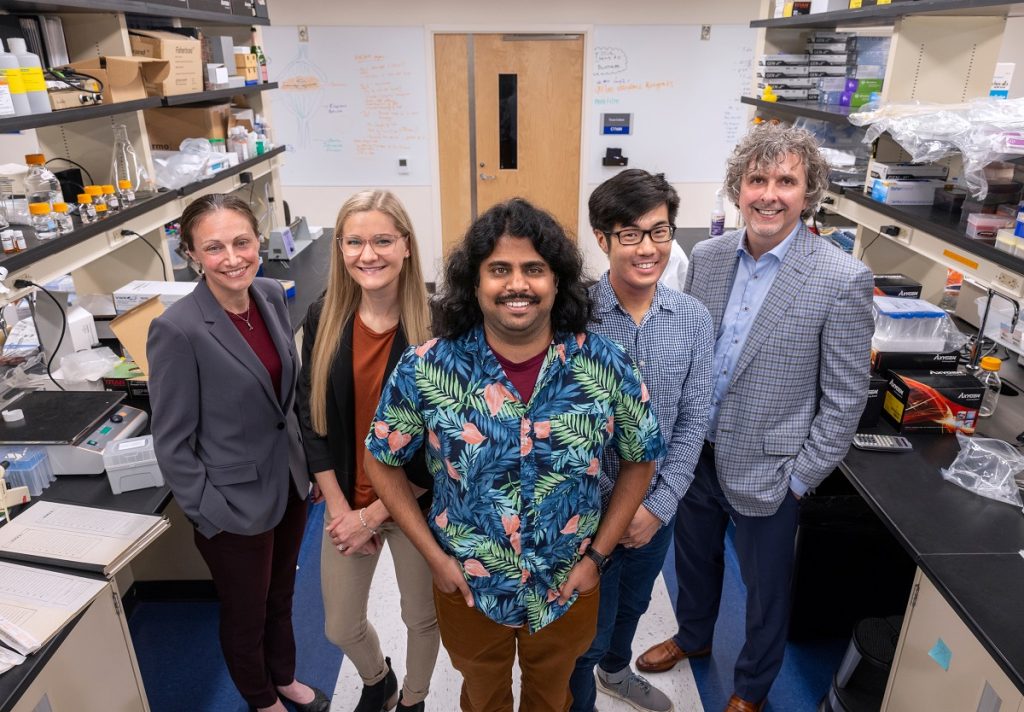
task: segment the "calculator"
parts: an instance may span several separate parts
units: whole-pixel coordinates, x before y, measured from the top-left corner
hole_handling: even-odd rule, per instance
[[[889,452],[903,452],[914,449],[911,443],[906,437],[878,434],[859,433],[854,436],[853,445],[857,448],[863,450]]]

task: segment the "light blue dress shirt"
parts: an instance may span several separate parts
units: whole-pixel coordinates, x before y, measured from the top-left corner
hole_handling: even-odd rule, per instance
[[[720,405],[728,390],[735,368],[759,311],[800,226],[799,222],[795,229],[778,245],[755,260],[746,247],[746,234],[741,240],[737,249],[738,259],[737,268],[729,298],[716,339],[713,361],[713,373],[715,379],[709,416],[708,439],[713,442],[717,430]],[[795,477],[791,477],[791,489],[801,497],[809,488]]]

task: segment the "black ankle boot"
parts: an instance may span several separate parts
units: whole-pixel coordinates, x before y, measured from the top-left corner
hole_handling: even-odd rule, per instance
[[[412,705],[405,705],[402,701],[402,696],[400,692],[399,697],[399,701],[395,712],[425,712],[425,707],[424,700]]]
[[[380,712],[391,709],[394,705],[398,695],[397,679],[391,666],[390,658],[385,658],[388,671],[384,679],[373,685],[364,685],[359,701],[354,712]]]

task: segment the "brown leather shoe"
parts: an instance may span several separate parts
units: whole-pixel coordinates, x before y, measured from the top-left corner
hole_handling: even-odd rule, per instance
[[[745,700],[734,694],[730,697],[724,712],[760,712],[765,708],[766,699],[756,703]]]
[[[710,647],[691,652],[682,651],[671,638],[650,648],[637,658],[636,666],[639,671],[647,673],[663,672],[670,670],[679,662],[685,659],[707,656],[711,651]]]

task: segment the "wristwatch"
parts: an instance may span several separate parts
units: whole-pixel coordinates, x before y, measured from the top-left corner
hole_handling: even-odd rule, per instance
[[[609,556],[600,553],[592,547],[588,547],[584,553],[584,557],[591,559],[595,563],[599,575],[603,573],[609,562]]]

